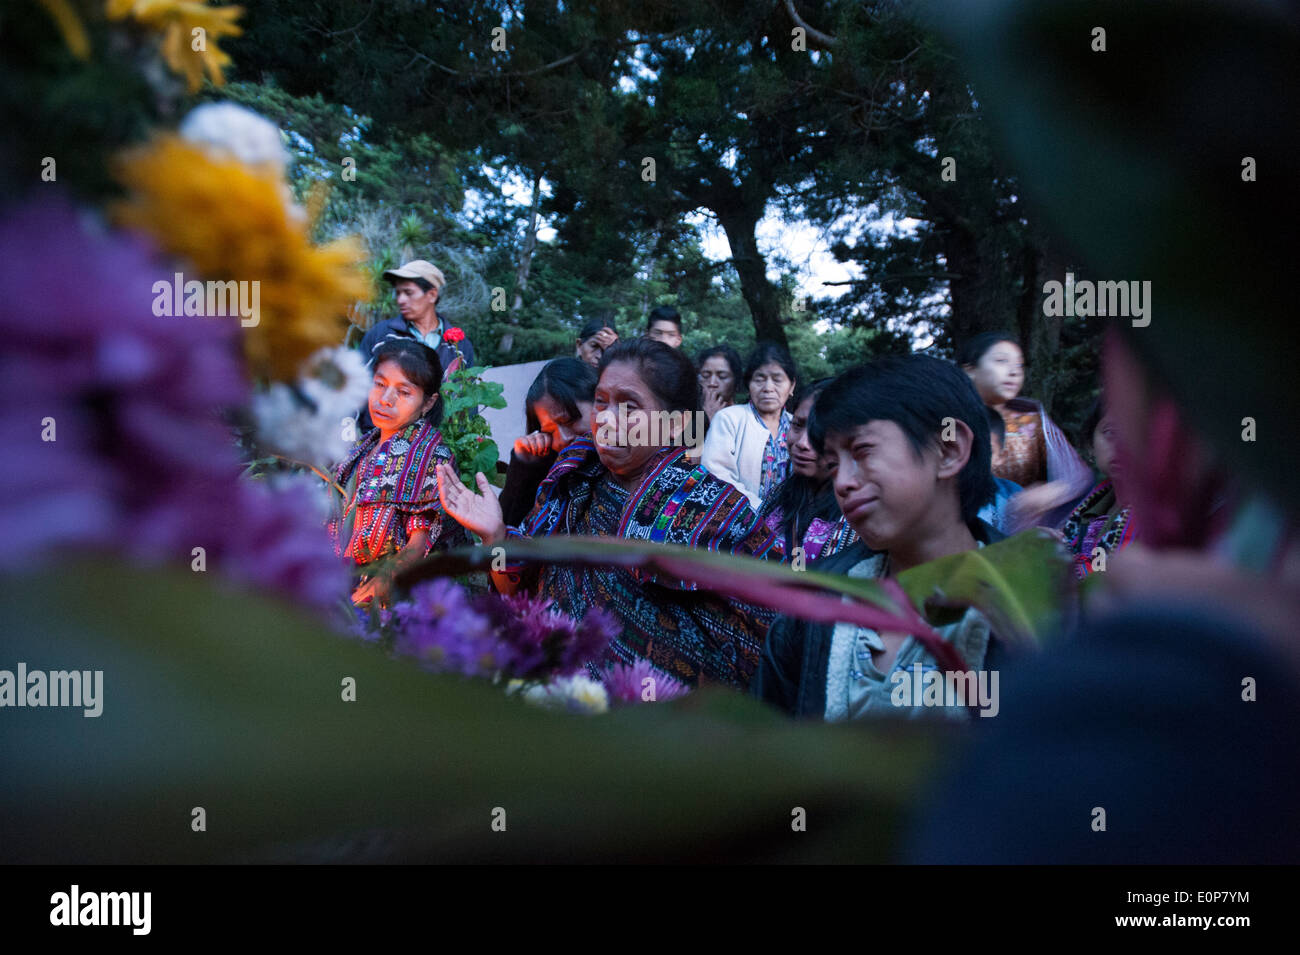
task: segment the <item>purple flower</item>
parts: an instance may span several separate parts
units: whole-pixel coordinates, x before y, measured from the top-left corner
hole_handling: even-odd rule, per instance
[[[575,640],[568,648],[568,654],[562,659],[560,672],[565,673],[573,672],[591,661],[597,661],[603,656],[611,642],[621,633],[622,627],[614,616],[606,611],[596,608],[592,608],[586,612],[578,626]]]
[[[626,704],[646,702],[662,702],[686,695],[689,691],[688,687],[673,677],[658,670],[647,659],[639,658],[630,664],[616,663],[602,673],[611,704]]]
[[[491,621],[499,634],[514,650],[512,676],[522,679],[544,679],[576,673],[589,661],[598,659],[619,630],[615,619],[601,610],[592,609],[576,622],[554,608],[550,601],[525,595],[502,597],[488,595],[480,600],[479,607]]]
[[[396,605],[393,610],[393,624],[397,634],[394,648],[398,653],[413,658],[426,668],[441,672],[457,672],[467,676],[491,677],[510,666],[512,658],[509,646],[498,638],[491,622],[487,617],[475,611],[463,591],[451,580],[438,579],[421,583],[412,588],[410,600]]]
[[[606,613],[592,610],[578,623],[555,610],[549,601],[523,595],[501,596],[492,593],[471,600],[458,585],[447,579],[436,579],[413,586],[409,599],[394,606],[392,617],[396,652],[415,659],[428,669],[496,679],[545,680],[578,672],[588,661],[599,658],[618,631],[616,621]]]
[[[0,302],[0,338],[0,398],[7,411],[0,437],[9,456],[0,488],[0,516],[8,535],[0,566],[20,566],[62,553],[94,551],[125,555],[139,562],[190,568],[196,547],[202,547],[207,570],[324,608],[346,590],[346,578],[310,499],[297,490],[273,492],[239,481],[240,462],[232,437],[217,415],[247,402],[237,323],[214,318],[154,315],[155,283],[174,283],[176,269],[157,261],[142,240],[106,231],[99,221],[58,197],[16,208],[0,224]]]

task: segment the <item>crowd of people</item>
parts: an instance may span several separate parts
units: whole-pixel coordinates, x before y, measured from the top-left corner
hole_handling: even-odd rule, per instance
[[[420,260],[388,272],[401,317],[376,323],[359,346],[373,373],[363,436],[333,474],[346,497],[329,525],[340,556],[355,564],[354,604],[387,601],[392,560],[399,566],[471,541],[490,548],[514,538],[577,535],[670,543],[861,578],[892,579],[909,568],[986,545],[1035,525],[1055,532],[1083,578],[1139,535],[1124,488],[1125,453],[1101,398],[1073,443],[1038,402],[1020,395],[1026,377],[1022,347],[1013,335],[993,331],[969,339],[952,362],[921,354],[879,359],[830,378],[806,382],[785,347],[760,341],[745,360],[725,343],[705,350],[693,361],[682,352],[682,318],[672,306],[655,307],[638,337],[619,336],[610,317],[596,317],[579,331],[573,356],[548,361],[526,392],[527,432],[514,443],[502,490],[481,472],[470,487],[463,483],[440,434],[443,378],[474,355],[469,341],[449,343],[436,303],[446,281],[436,266]],[[503,595],[527,590],[577,620],[593,607],[613,613],[623,630],[591,672],[610,662],[644,661],[689,686],[721,684],[756,695],[793,715],[835,721],[900,711],[891,701],[892,673],[943,668],[928,646],[912,635],[797,619],[637,567],[507,563],[492,570],[492,585]],[[981,612],[971,608],[936,630],[971,671],[985,669],[1004,649]]]

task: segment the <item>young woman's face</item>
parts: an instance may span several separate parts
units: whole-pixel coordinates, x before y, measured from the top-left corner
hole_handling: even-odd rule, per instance
[[[538,421],[540,430],[550,437],[551,448],[556,451],[563,450],[577,437],[591,430],[591,421],[592,403],[577,401],[579,415],[576,419],[566,411],[563,406],[548,394],[544,394],[531,408]]]
[[[735,377],[727,360],[721,356],[715,355],[705,360],[701,366],[698,377],[701,388],[712,388],[724,397],[729,398],[734,393],[735,385]]]
[[[1104,475],[1113,479],[1123,471],[1123,462],[1119,447],[1116,423],[1109,415],[1104,415],[1098,423],[1092,435],[1094,455],[1098,470]]]
[[[779,413],[791,396],[795,383],[776,362],[770,362],[759,367],[750,378],[749,385],[750,401],[760,413],[767,415]]]
[[[629,479],[640,475],[648,462],[672,437],[661,424],[662,419],[654,425],[661,443],[651,443],[648,438],[653,434],[651,418],[664,410],[642,376],[636,363],[617,361],[607,365],[598,382],[595,394],[592,424],[597,453],[601,461],[616,477]]]
[[[793,473],[820,483],[828,477],[829,469],[824,458],[818,455],[808,439],[807,425],[814,403],[815,395],[801,401],[793,413],[787,436],[787,446],[789,447]]]
[[[1024,367],[1023,354],[1019,346],[1010,341],[1000,341],[987,350],[976,365],[964,367],[984,403],[991,406],[1000,405],[1016,397],[1024,384]]]
[[[928,446],[918,455],[902,428],[893,421],[873,420],[848,432],[828,434],[824,445],[837,500],[845,517],[866,544],[874,550],[886,550],[921,539],[927,526],[937,516],[934,512],[939,493],[939,449]]]
[[[400,431],[407,427],[432,408],[437,398],[437,391],[427,397],[418,385],[409,380],[396,362],[391,359],[380,363],[375,370],[369,397],[369,411],[374,424],[384,433]]]

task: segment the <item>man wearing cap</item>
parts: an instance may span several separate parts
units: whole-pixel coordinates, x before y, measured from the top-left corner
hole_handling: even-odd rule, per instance
[[[457,361],[457,347],[442,338],[447,330],[435,306],[446,280],[440,269],[425,260],[415,260],[383,273],[383,277],[393,285],[400,316],[379,321],[364,335],[359,350],[368,364],[375,349],[386,340],[393,338],[414,339],[437,351],[445,375],[461,367],[462,362]],[[474,351],[468,338],[457,342],[465,367],[474,365]]]

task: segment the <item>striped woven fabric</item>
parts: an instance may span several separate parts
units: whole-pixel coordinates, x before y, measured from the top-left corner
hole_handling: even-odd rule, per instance
[[[699,547],[710,551],[766,557],[775,547],[776,538],[760,521],[742,493],[687,459],[684,448],[666,448],[659,453],[641,484],[631,492],[618,485],[599,460],[589,435],[567,446],[540,487],[534,509],[522,526],[510,532],[517,537],[556,534],[611,536]],[[604,661],[593,661],[595,671],[604,662],[631,662],[641,657],[690,686],[705,681],[745,688],[754,671],[772,612],[695,589],[692,584],[621,567],[580,567],[557,565],[527,570],[519,565],[509,569],[575,619],[594,606],[612,612],[623,625],[622,634],[611,644]]]
[[[422,419],[380,444],[378,428],[361,438],[333,474],[349,495],[342,512],[329,522],[337,553],[363,565],[401,550],[419,530],[429,531],[428,553],[436,545],[451,546],[462,537],[458,523],[447,521],[447,530],[457,532],[444,535],[443,513],[438,495],[436,464],[453,461],[438,429]],[[350,522],[351,534],[349,541],[340,540]]]

